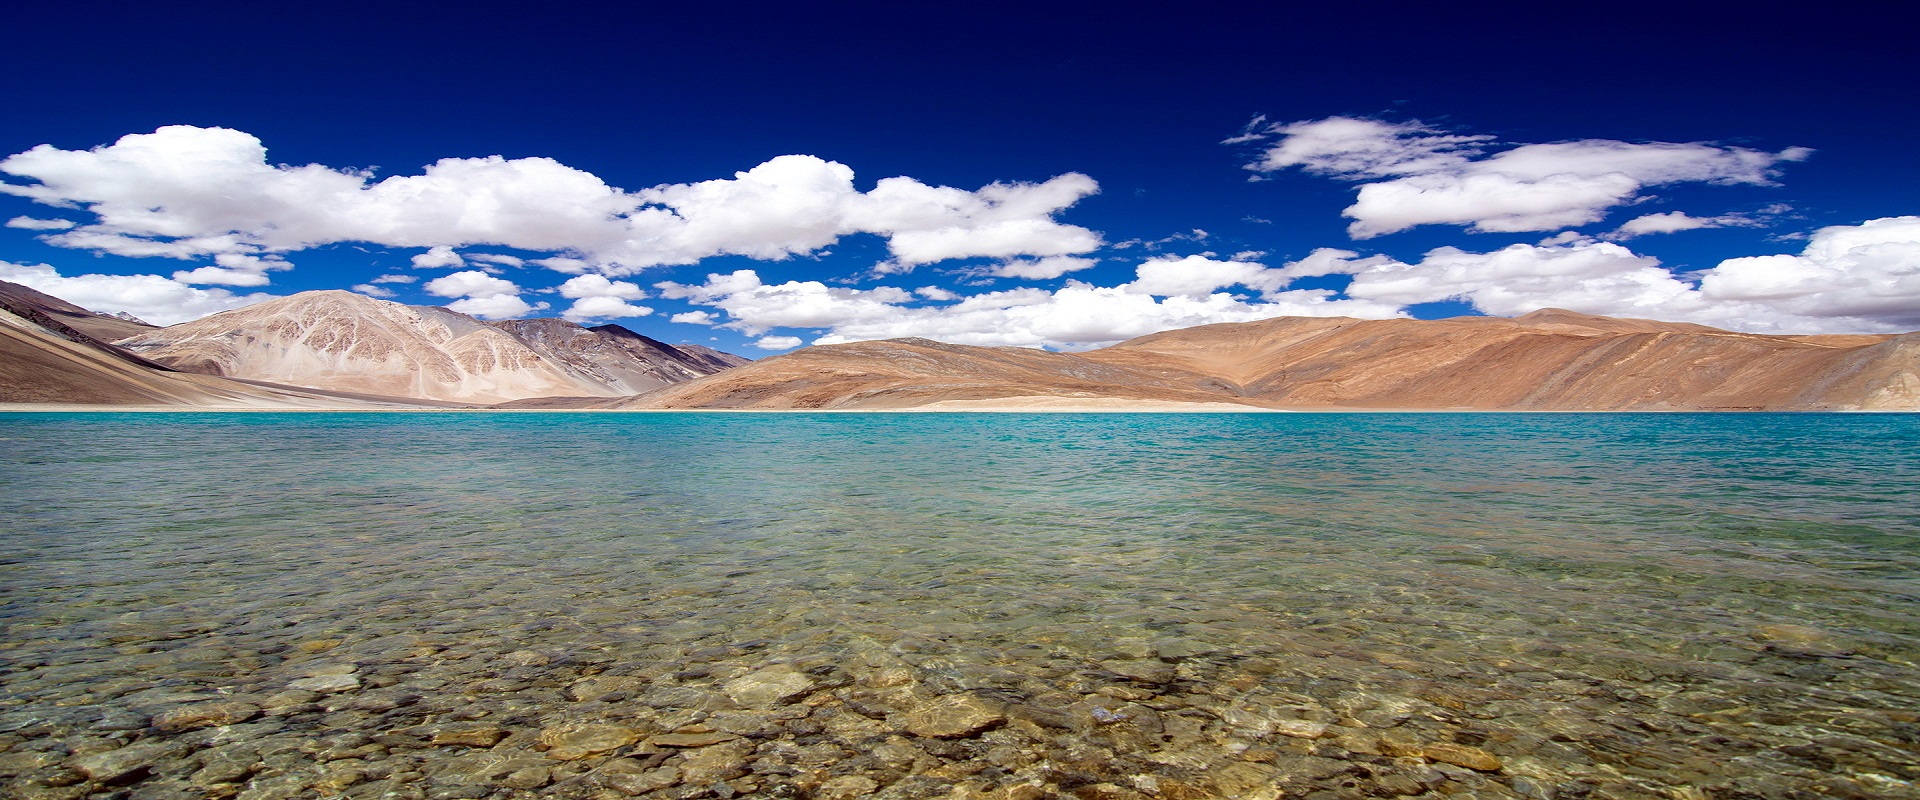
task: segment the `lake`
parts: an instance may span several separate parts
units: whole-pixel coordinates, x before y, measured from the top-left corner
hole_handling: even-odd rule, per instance
[[[793,797],[1118,798],[1443,796],[1555,798],[1920,797],[1920,414],[73,413],[0,415],[0,780],[18,797]]]

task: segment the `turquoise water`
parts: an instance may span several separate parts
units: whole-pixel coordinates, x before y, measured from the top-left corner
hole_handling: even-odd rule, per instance
[[[52,796],[513,796],[1006,796],[1197,797],[1451,795],[1549,797],[1920,796],[1920,415],[1284,414],[244,414],[0,414],[0,782]],[[84,759],[138,744],[162,745],[142,768],[116,777]],[[619,745],[572,758],[559,743],[595,725]],[[963,731],[934,733],[925,715],[952,703],[972,704]],[[740,680],[788,674],[797,692],[766,703]],[[181,724],[165,714],[225,703],[236,718]],[[486,728],[478,743],[432,742],[458,726]],[[354,677],[313,690],[293,684],[324,675]],[[687,747],[668,734],[723,739]]]

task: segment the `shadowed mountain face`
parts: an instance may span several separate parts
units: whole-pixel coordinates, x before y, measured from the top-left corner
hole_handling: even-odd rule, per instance
[[[1364,408],[1562,410],[1920,409],[1920,333],[1895,336],[1760,336],[1689,324],[1604,318],[1551,309],[1514,319],[1473,317],[1434,321],[1285,318],[1168,331],[1080,354],[951,345],[910,338],[809,348],[609,405],[628,408],[858,408],[951,407],[1027,398],[1090,399],[1232,403],[1265,408]]]
[[[341,391],[448,401],[491,403],[550,396],[618,397],[717,372],[727,361],[705,352],[689,353],[612,325],[591,330],[556,318],[488,323],[443,308],[406,306],[342,291],[307,292],[124,339],[115,344],[160,363],[185,371]]]
[[[115,316],[97,313],[22,285],[0,281],[0,307],[49,327],[61,327],[75,331],[102,342],[108,342],[158,329],[125,314]],[[49,321],[58,325],[48,325]]]

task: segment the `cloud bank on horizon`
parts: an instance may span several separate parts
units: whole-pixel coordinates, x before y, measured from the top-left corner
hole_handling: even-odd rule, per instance
[[[1336,117],[1272,124],[1260,117],[1227,143],[1256,149],[1245,167],[1261,180],[1297,172],[1355,184],[1347,242],[1332,242],[1276,267],[1255,251],[1224,256],[1204,249],[1204,230],[1159,240],[1144,258],[1127,251],[1142,241],[1060,220],[1101,188],[1094,178],[1073,171],[1036,182],[996,182],[972,191],[890,176],[861,191],[851,167],[811,155],[784,155],[724,178],[628,191],[550,158],[446,158],[412,174],[378,179],[368,170],[273,164],[257,137],[232,129],[171,126],[84,151],[42,145],[0,160],[0,190],[59,211],[6,222],[54,246],[124,257],[173,259],[194,265],[163,275],[64,274],[54,266],[0,261],[0,276],[87,306],[170,324],[269,299],[274,274],[293,270],[302,251],[350,242],[416,250],[409,267],[447,273],[424,281],[402,273],[355,279],[354,291],[388,298],[413,287],[461,312],[501,320],[553,309],[577,323],[654,315],[650,298],[687,305],[671,321],[738,331],[774,351],[801,345],[910,335],[963,343],[1079,349],[1178,327],[1288,315],[1387,318],[1424,303],[1459,301],[1496,316],[1557,306],[1587,313],[1696,322],[1758,333],[1881,332],[1920,329],[1920,216],[1888,217],[1812,230],[1799,254],[1730,255],[1708,269],[1680,274],[1623,243],[1641,237],[1712,228],[1776,226],[1790,208],[1778,205],[1753,213],[1640,213],[1608,230],[1577,231],[1651,199],[1650,189],[1685,184],[1770,186],[1813,151],[1797,146],[1774,152],[1718,144],[1585,140],[1516,144],[1412,122]],[[768,283],[755,268],[707,274],[703,280],[620,280],[729,255],[768,263],[821,257],[848,237],[878,237],[887,255],[852,274]],[[1453,227],[1465,233],[1543,233],[1541,240],[1479,251],[1448,245],[1409,260],[1361,252],[1359,244],[1422,227]],[[1131,279],[1103,285],[1069,276],[1104,262],[1134,261]],[[1028,285],[978,290],[996,280]],[[907,279],[924,268],[938,277]]]

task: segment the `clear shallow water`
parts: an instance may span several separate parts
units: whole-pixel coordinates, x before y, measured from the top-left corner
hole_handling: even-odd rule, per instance
[[[783,796],[788,797],[1364,797],[1909,797],[1920,791],[1920,421],[1915,415],[248,414],[0,415],[0,775],[15,796],[229,797]]]

